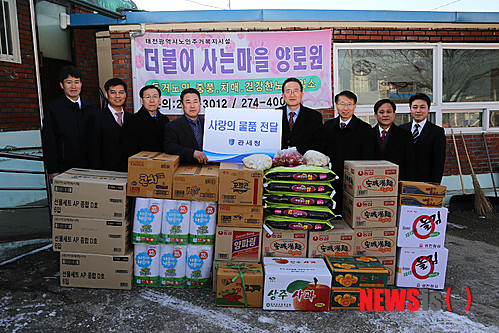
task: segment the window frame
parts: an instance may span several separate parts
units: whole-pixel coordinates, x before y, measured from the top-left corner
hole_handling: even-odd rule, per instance
[[[10,22],[11,26],[12,50],[12,55],[0,53],[0,61],[10,62],[17,63],[22,63],[21,58],[20,45],[18,24],[17,9],[17,4],[16,0],[1,0],[2,13],[0,15],[9,15]],[[5,13],[3,9],[4,9],[3,4],[4,2],[8,3],[9,7],[9,13]]]
[[[435,112],[435,123],[442,127],[442,114],[446,112],[453,112],[461,110],[474,110],[479,109],[483,110],[482,117],[482,127],[466,127],[452,128],[466,133],[499,132],[499,127],[489,127],[489,112],[499,110],[499,101],[491,102],[442,102],[443,86],[443,49],[494,49],[499,50],[499,43],[425,43],[355,43],[333,42],[333,88],[335,93],[339,93],[339,77],[338,50],[363,49],[433,49],[433,97],[429,112]],[[373,114],[373,105],[357,105],[355,114],[359,116],[368,116]],[[408,104],[397,104],[397,113],[410,113],[410,109]],[[451,134],[450,128],[445,128],[445,134]]]

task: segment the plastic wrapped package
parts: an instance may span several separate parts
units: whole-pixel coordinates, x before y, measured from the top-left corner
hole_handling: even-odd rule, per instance
[[[303,164],[303,156],[297,151],[296,147],[292,147],[290,148],[281,150],[276,153],[272,161],[272,166],[276,167],[277,166],[295,166]]]
[[[327,166],[330,162],[330,158],[327,156],[317,151],[313,150],[309,150],[303,155],[304,161],[304,163],[310,166]]]
[[[264,170],[268,169],[272,167],[272,159],[270,156],[263,154],[254,154],[243,158],[243,160],[242,161],[245,167],[252,169],[260,170]]]

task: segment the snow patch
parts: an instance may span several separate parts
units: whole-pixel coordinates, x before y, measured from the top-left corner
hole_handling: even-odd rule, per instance
[[[448,225],[457,229],[467,229],[468,227],[466,226],[453,223],[447,222],[447,226]]]

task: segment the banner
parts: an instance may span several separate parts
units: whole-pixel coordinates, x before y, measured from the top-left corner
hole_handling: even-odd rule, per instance
[[[147,33],[143,36],[135,38],[132,45],[132,59],[134,83],[134,96],[138,96],[138,92],[143,86],[151,84],[157,85],[162,90],[161,112],[165,114],[182,114],[179,96],[182,90],[189,87],[196,88],[201,94],[203,108],[274,108],[284,105],[282,94],[282,83],[286,78],[295,77],[301,80],[304,90],[303,104],[315,109],[332,107],[331,64],[331,29],[318,31],[274,32],[202,33]],[[137,111],[140,106],[140,98],[134,98],[134,106]]]
[[[281,133],[282,111],[278,110],[265,110],[261,109],[257,110],[245,109],[216,109],[208,108],[206,111],[204,128],[203,145],[203,151],[208,158],[210,162],[233,162],[237,163],[241,162],[244,157],[254,154],[266,154],[272,157],[280,149],[281,143]]]

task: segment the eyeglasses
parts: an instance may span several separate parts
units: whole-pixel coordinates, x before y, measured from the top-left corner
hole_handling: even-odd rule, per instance
[[[288,95],[295,94],[297,94],[301,92],[302,91],[295,89],[297,90],[288,90],[290,89],[284,91],[284,93]]]
[[[352,103],[340,103],[336,105],[339,105],[337,106],[346,107],[351,107],[356,104]]]

